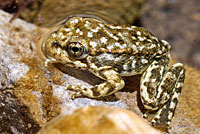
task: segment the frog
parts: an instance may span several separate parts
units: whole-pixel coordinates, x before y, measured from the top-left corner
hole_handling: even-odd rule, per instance
[[[83,85],[66,85],[65,89],[75,91],[71,98],[74,99],[81,95],[93,99],[111,95],[120,90],[126,85],[123,78],[140,74],[141,76],[140,85],[140,89],[139,89],[141,101],[145,111],[143,116],[152,126],[159,127],[169,127],[179,99],[184,82],[186,69],[182,63],[176,63],[169,67],[170,59],[170,53],[171,47],[167,41],[159,39],[143,27],[129,26],[124,25],[108,24],[98,19],[90,17],[82,17],[74,16],[69,18],[60,26],[49,34],[42,42],[42,51],[46,57],[45,66],[48,66],[53,63],[60,63],[76,69],[86,70],[92,73],[96,76],[105,81],[90,88]]]

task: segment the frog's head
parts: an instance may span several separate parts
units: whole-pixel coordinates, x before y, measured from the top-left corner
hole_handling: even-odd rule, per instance
[[[84,35],[85,36],[83,32],[86,30],[82,25],[86,24],[84,22],[83,24],[83,19],[79,17],[74,17],[70,19],[64,24],[53,32],[49,34],[49,35],[43,42],[43,52],[45,52],[45,56],[48,58],[55,59],[55,60],[64,64],[71,64],[75,62],[76,61],[80,61],[85,58],[87,57],[87,49],[88,47],[87,40],[84,39]],[[80,30],[80,29],[83,31],[82,33]]]

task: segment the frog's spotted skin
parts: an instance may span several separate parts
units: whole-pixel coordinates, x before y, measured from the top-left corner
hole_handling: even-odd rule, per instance
[[[171,120],[180,95],[184,80],[185,74],[185,70],[182,63],[177,63],[168,69],[170,55],[169,57],[170,46],[165,40],[159,40],[146,30],[140,27],[130,26],[131,27],[105,24],[93,18],[87,18],[75,17],[71,18],[57,30],[49,35],[44,41],[42,47],[43,51],[47,58],[46,63],[47,64],[51,62],[59,62],[72,67],[90,71],[97,76],[105,80],[104,82],[91,88],[87,88],[81,85],[67,85],[65,89],[77,91],[72,97],[73,98],[80,95],[84,95],[92,98],[96,98],[112,94],[123,88],[125,84],[121,76],[130,76],[142,73],[140,90],[141,98],[143,104],[147,111],[144,116],[153,126],[162,126],[166,127],[170,125]]]

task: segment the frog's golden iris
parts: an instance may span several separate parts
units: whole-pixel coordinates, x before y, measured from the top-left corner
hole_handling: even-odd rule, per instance
[[[76,59],[80,59],[84,58],[87,53],[85,46],[84,47],[81,43],[75,42],[71,42],[67,45],[66,50],[68,53],[70,57],[71,55],[71,57]]]

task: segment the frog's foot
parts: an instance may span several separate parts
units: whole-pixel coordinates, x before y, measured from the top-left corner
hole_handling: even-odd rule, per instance
[[[183,64],[178,63],[173,65],[168,71],[164,70],[167,69],[166,59],[160,59],[159,61],[155,61],[147,68],[146,72],[142,75],[141,82],[141,96],[142,102],[147,111],[145,115],[147,119],[153,126],[162,127],[167,127],[170,125],[172,117],[173,117],[176,106],[178,102],[179,96],[180,96],[185,76],[185,70],[183,66]]]
[[[75,93],[71,96],[72,101],[73,99],[74,101],[74,99],[79,97],[83,94],[82,91],[83,90],[86,88],[82,85],[66,85],[65,88],[65,90],[71,90],[77,92]]]
[[[45,67],[49,67],[49,65],[53,63],[57,63],[58,61],[56,59],[52,58],[49,58],[44,61],[44,65]]]
[[[123,88],[125,84],[123,80],[118,74],[117,72],[112,69],[105,69],[107,70],[102,70],[101,73],[102,77],[104,77],[106,79],[105,82],[102,83],[91,88],[88,88],[82,85],[67,85],[65,89],[68,90],[72,90],[77,92],[76,94],[72,95],[72,99],[73,99],[79,96],[79,95],[83,95],[88,97],[91,98],[97,98],[109,95],[114,93]]]

